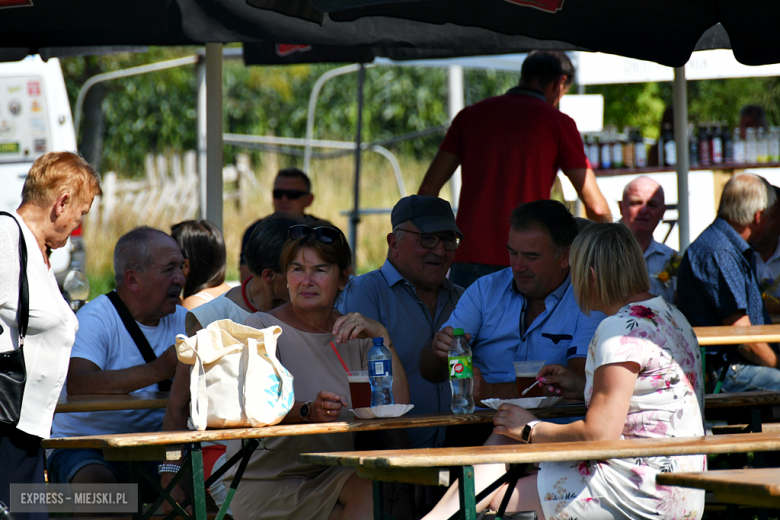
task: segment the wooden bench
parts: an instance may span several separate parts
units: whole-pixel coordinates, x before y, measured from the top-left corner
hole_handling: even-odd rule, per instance
[[[755,469],[722,470],[692,473],[666,473],[657,475],[656,482],[660,484],[702,489],[713,492],[716,500],[724,503],[746,505],[757,507],[780,508],[780,470],[776,469],[763,468]]]
[[[613,441],[579,442],[457,448],[301,454],[299,462],[313,464],[350,466],[359,468],[360,475],[374,479],[375,505],[382,492],[379,480],[403,481],[444,482],[442,473],[449,467],[458,467],[459,493],[462,506],[461,519],[476,520],[475,504],[506,481],[513,488],[519,474],[507,476],[492,484],[480,494],[475,494],[473,465],[495,463],[515,465],[542,462],[552,462],[618,458],[648,457],[664,455],[683,455],[772,451],[780,449],[780,433],[750,433],[700,437],[620,440]],[[375,510],[375,520],[386,518],[386,513]]]
[[[56,413],[107,411],[146,409],[158,409],[166,407],[170,396],[170,392],[145,392],[139,393],[108,395],[80,395],[60,397],[54,412]]]

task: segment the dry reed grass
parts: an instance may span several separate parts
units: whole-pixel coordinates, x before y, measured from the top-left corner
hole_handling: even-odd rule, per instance
[[[149,225],[169,232],[173,221],[164,213],[160,215],[135,215],[118,207],[107,226],[85,223],[84,238],[87,251],[87,271],[93,290],[92,297],[110,290],[113,282],[113,252],[115,243],[125,233],[138,226]],[[271,190],[273,180],[280,166],[277,157],[267,153],[254,168],[260,189],[251,190],[244,187],[241,191],[241,202],[225,201],[223,227],[228,253],[228,280],[238,280],[238,262],[242,235],[248,225],[272,211]],[[341,215],[342,211],[349,210],[353,203],[354,158],[349,156],[327,160],[313,160],[311,169],[312,189],[316,199],[308,211],[314,215],[329,220],[348,235],[348,216]],[[387,160],[370,153],[364,153],[361,171],[361,208],[392,208],[400,197],[391,168]],[[386,255],[386,235],[391,229],[389,214],[363,216],[358,231],[357,272],[362,273],[381,267]],[[415,193],[430,161],[398,157],[408,195]],[[449,199],[449,185],[441,191],[441,197]]]

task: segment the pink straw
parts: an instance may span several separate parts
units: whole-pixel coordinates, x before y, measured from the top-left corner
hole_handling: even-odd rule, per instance
[[[340,361],[346,372],[348,373],[350,372],[342,358],[333,343],[334,342],[330,342],[330,345]]]

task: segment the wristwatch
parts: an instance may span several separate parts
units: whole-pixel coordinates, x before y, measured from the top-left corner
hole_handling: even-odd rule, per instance
[[[542,422],[538,420],[534,420],[526,424],[522,432],[521,436],[521,440],[526,443],[531,444],[531,436],[532,430],[537,424]]]
[[[301,417],[304,422],[311,422],[310,418],[309,417],[311,410],[310,403],[313,401],[306,401],[301,407],[299,411]]]

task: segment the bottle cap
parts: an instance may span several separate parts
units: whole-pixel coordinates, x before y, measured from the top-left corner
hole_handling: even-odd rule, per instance
[[[373,338],[373,344],[376,345],[383,345],[383,337],[379,336],[381,337],[377,337]]]
[[[464,329],[460,328],[455,328],[453,331],[453,335],[456,336],[463,336],[464,334]]]

